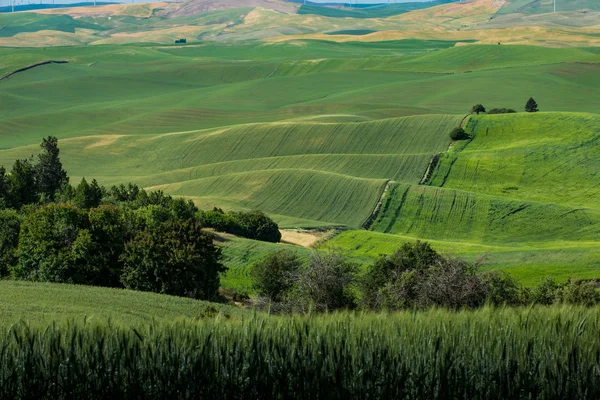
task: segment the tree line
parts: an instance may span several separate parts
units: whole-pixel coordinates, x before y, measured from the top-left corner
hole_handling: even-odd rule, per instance
[[[532,288],[525,288],[506,272],[496,271],[481,271],[482,261],[471,263],[458,258],[445,257],[436,252],[428,243],[418,241],[414,243],[405,243],[391,255],[382,255],[360,273],[361,268],[338,252],[314,253],[307,262],[302,261],[294,251],[282,250],[268,255],[251,267],[255,290],[259,295],[258,304],[262,307],[284,312],[331,311],[342,309],[384,310],[423,309],[441,307],[454,310],[479,308],[487,304],[498,306],[504,305],[515,306],[534,304],[550,305],[556,302],[591,306],[600,303],[597,281],[572,280],[561,284],[548,277]]]
[[[0,276],[26,280],[71,283],[125,288],[204,299],[216,298],[220,282],[220,276],[226,269],[222,262],[221,249],[214,244],[213,235],[204,229],[208,227],[260,240],[280,241],[278,225],[260,211],[240,212],[228,214],[219,209],[204,212],[198,209],[192,201],[166,195],[161,191],[147,191],[134,184],[113,186],[108,190],[93,179],[89,184],[84,177],[78,185],[72,186],[60,160],[58,142],[55,137],[47,137],[41,144],[41,152],[35,161],[31,159],[17,160],[9,174],[0,166]]]

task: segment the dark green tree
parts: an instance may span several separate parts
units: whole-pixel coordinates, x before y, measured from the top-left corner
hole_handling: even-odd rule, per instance
[[[0,209],[1,209],[5,208],[8,204],[7,180],[5,167],[1,166],[0,167]]]
[[[525,106],[525,111],[528,112],[538,112],[538,105],[536,101],[532,98],[531,99],[530,97]]]
[[[471,113],[475,113],[478,115],[481,113],[485,113],[486,111],[485,107],[481,104],[475,104],[471,109]]]
[[[18,253],[19,261],[13,272],[14,278],[41,281],[74,283],[81,284],[92,284],[97,280],[101,270],[99,247],[94,242],[89,230],[89,221],[85,212],[70,204],[57,204],[51,203],[29,213],[22,221]]]
[[[413,243],[405,243],[391,255],[383,255],[370,266],[362,280],[363,298],[363,305],[368,308],[377,309],[383,308],[396,309],[414,306],[418,300],[419,295],[417,285],[427,270],[433,266],[441,263],[444,259],[426,242],[417,241]]]
[[[268,255],[256,263],[251,266],[251,275],[254,279],[254,286],[258,293],[272,301],[277,302],[284,300],[285,295],[292,289],[297,279],[302,263],[298,257],[296,252],[285,249],[274,252]]]
[[[12,208],[19,209],[24,205],[36,203],[38,199],[35,183],[35,173],[34,168],[30,161],[26,159],[21,160],[16,160],[11,171],[11,172],[6,181],[7,185],[7,205]]]
[[[38,156],[38,162],[35,166],[35,176],[37,189],[40,195],[44,197],[48,201],[53,201],[56,192],[64,182],[68,181],[67,174],[63,167],[59,157],[60,151],[58,147],[58,141],[56,137],[52,136],[48,136],[41,143],[42,152]]]
[[[13,210],[7,209],[5,210],[0,210],[0,276],[4,276],[8,274],[11,269],[17,264],[17,252],[21,219],[18,213]]]
[[[462,127],[458,127],[453,129],[450,133],[450,137],[451,139],[456,141],[469,139],[469,135]]]
[[[92,239],[97,246],[98,251],[97,258],[98,256],[99,274],[92,284],[102,286],[117,287],[122,286],[120,280],[123,269],[123,264],[120,257],[124,250],[125,244],[133,234],[129,229],[125,222],[122,210],[117,206],[108,204],[103,204],[95,208],[91,208],[88,214],[89,224],[89,229]]]
[[[220,274],[226,270],[221,261],[221,249],[214,245],[212,237],[202,230],[201,224],[194,220],[174,220],[159,225],[151,229],[146,229],[138,231],[133,239],[126,244],[122,259],[124,266],[121,281],[126,288],[209,300],[217,296],[220,283]]]
[[[281,234],[278,225],[270,218],[261,211],[256,210],[256,211],[232,213],[232,216],[237,219],[244,232],[243,236],[252,239],[278,243],[281,239]]]
[[[102,187],[100,187],[95,179],[93,179],[91,184],[88,184],[84,176],[78,186],[74,189],[73,201],[77,206],[81,208],[88,209],[99,206],[102,201],[103,193]]]
[[[330,311],[354,308],[356,304],[353,287],[357,279],[358,267],[334,250],[327,253],[314,253],[306,269],[299,275],[296,294],[299,307],[305,311],[312,309],[319,311]]]

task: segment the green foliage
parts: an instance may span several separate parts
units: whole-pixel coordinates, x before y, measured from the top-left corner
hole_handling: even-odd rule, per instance
[[[254,283],[254,287],[259,295],[263,296],[272,301],[279,302],[284,300],[296,283],[302,262],[295,251],[283,249],[272,253],[252,265],[250,272]]]
[[[556,299],[557,291],[560,287],[558,283],[551,277],[545,277],[539,284],[535,286],[531,293],[531,298],[534,303],[544,305],[550,305],[554,303]]]
[[[294,305],[304,311],[313,310],[321,312],[352,308],[357,304],[353,287],[357,280],[358,266],[347,259],[340,253],[334,250],[323,253],[313,253],[307,267],[299,276],[295,295],[297,303]]]
[[[600,303],[600,294],[599,285],[597,281],[570,280],[557,291],[557,301],[567,304],[574,304],[588,306],[594,306]]]
[[[515,305],[526,304],[528,300],[521,286],[507,274],[494,272],[478,273],[479,265],[469,263],[460,259],[443,257],[433,250],[429,244],[418,241],[414,243],[404,243],[402,247],[389,256],[383,255],[371,265],[365,274],[362,284],[363,294],[362,302],[364,307],[372,309],[384,309],[395,310],[407,308],[427,308],[433,306],[455,309],[480,307],[487,302],[494,305],[510,304]]]
[[[201,225],[193,220],[182,221],[176,220],[160,224],[150,229],[138,230],[132,239],[126,244],[122,258],[124,267],[121,280],[126,288],[203,299],[214,299],[217,295],[219,284],[219,274],[226,270],[221,263],[221,250],[213,244],[212,237],[201,230]]]
[[[481,104],[477,104],[473,106],[470,111],[472,114],[475,113],[478,115],[481,113],[485,113],[486,111],[485,107]]]
[[[461,127],[458,127],[453,129],[450,133],[450,138],[455,141],[464,140],[466,140],[470,138],[469,134]]]
[[[39,198],[36,190],[35,179],[35,171],[34,167],[30,161],[26,159],[14,161],[13,167],[7,181],[7,191],[8,205],[13,208],[18,209],[25,205],[35,203]]]
[[[60,189],[63,184],[68,181],[67,175],[66,171],[62,168],[62,164],[59,157],[58,139],[53,136],[49,136],[43,139],[41,146],[42,151],[38,156],[38,161],[35,167],[35,180],[38,193],[47,201],[53,201],[56,191]]]
[[[516,110],[508,108],[493,108],[488,111],[487,114],[509,114],[516,113]]]
[[[258,317],[229,322],[219,316],[217,306],[204,308],[202,323],[145,324],[114,327],[95,322],[63,324],[17,324],[0,330],[0,339],[5,349],[0,355],[0,398],[142,398],[146,399],[189,398],[227,399],[231,398],[382,399],[572,399],[592,399],[600,397],[599,359],[600,339],[598,332],[600,310],[569,307],[518,309],[484,309],[473,312],[448,312],[440,310],[379,314],[340,313],[323,316],[262,318]]]
[[[17,252],[19,236],[21,217],[13,210],[4,210],[0,209],[0,276],[6,276],[9,272],[17,263]]]
[[[7,182],[6,171],[4,167],[0,165],[0,210],[6,207],[8,202],[8,191]]]
[[[73,202],[79,207],[84,209],[88,209],[98,207],[102,201],[103,196],[103,192],[97,181],[94,179],[91,184],[88,184],[84,177],[75,189],[73,195]]]
[[[197,217],[203,226],[212,228],[219,232],[225,232],[237,235],[243,236],[244,230],[237,218],[230,214],[225,213],[222,209],[215,207],[213,210],[203,211],[202,210],[197,213]]]
[[[66,204],[49,204],[27,214],[22,222],[18,249],[19,261],[13,272],[14,278],[40,281],[76,283],[81,284],[91,284],[98,273],[98,265],[96,261],[98,250],[89,233],[89,222],[85,212],[72,205]]]
[[[278,243],[281,239],[281,234],[278,225],[271,219],[261,211],[257,210],[246,212],[236,212],[231,214],[238,222],[243,231],[243,236],[252,239]]]
[[[525,111],[528,112],[537,112],[539,111],[537,102],[532,98],[531,99],[530,97],[525,106]]]

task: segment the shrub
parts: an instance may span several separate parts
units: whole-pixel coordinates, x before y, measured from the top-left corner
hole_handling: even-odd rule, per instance
[[[297,304],[302,311],[313,309],[320,312],[352,308],[356,305],[353,285],[356,281],[357,266],[349,261],[336,251],[330,251],[326,253],[314,253],[307,267],[299,276],[296,295]]]
[[[22,279],[56,282],[63,282],[83,284],[92,284],[99,274],[98,256],[100,251],[90,236],[88,219],[85,212],[70,204],[49,204],[27,214],[22,223],[18,251],[18,264],[13,271],[14,277]]]
[[[552,278],[548,276],[542,280],[539,284],[535,286],[531,292],[531,301],[538,304],[545,305],[550,305],[554,303],[556,299],[559,286],[557,282]]]
[[[256,210],[257,211],[243,212],[236,212],[231,215],[237,220],[243,231],[243,236],[251,239],[278,243],[281,239],[281,234],[278,225],[270,218],[260,211]]]
[[[221,264],[221,249],[215,246],[211,237],[201,230],[201,225],[195,220],[175,220],[156,225],[151,229],[145,229],[136,233],[133,239],[126,244],[122,258],[124,267],[121,281],[126,288],[208,300],[213,299],[217,296],[220,283],[220,274],[227,269]]]
[[[499,114],[516,113],[517,111],[513,109],[505,108],[495,108],[488,111],[487,114]]]
[[[298,257],[296,252],[289,250],[280,250],[266,256],[251,267],[251,274],[254,279],[254,286],[258,293],[272,301],[277,302],[282,301],[292,288],[297,280],[299,271],[302,263]]]
[[[0,276],[4,276],[8,274],[10,269],[11,269],[17,264],[17,252],[21,217],[13,210],[0,210]]]
[[[569,304],[592,306],[600,304],[600,291],[598,291],[598,285],[595,281],[575,280],[570,280],[556,291],[556,299],[561,302]]]
[[[464,140],[469,139],[469,135],[462,127],[458,127],[453,129],[450,133],[450,138],[455,141]]]
[[[205,211],[199,211],[196,215],[200,222],[205,227],[212,228],[219,232],[224,232],[242,236],[244,234],[244,230],[237,219],[233,216],[224,212],[222,209],[214,207],[213,210]]]

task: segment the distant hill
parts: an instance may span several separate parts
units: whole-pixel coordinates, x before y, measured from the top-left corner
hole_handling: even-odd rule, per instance
[[[16,5],[14,7],[14,12],[31,11],[50,9],[65,8],[79,7],[92,6],[95,4],[92,2],[79,2],[81,3],[61,4],[38,4]],[[0,13],[12,12],[13,10],[11,6],[0,6]],[[98,1],[100,2],[96,2],[96,6],[108,5],[113,4],[119,4],[116,2],[102,2]]]

